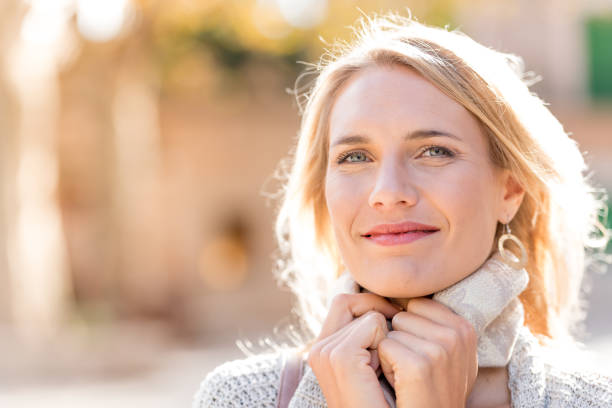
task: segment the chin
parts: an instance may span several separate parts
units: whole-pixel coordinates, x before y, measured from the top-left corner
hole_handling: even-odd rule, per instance
[[[396,274],[388,273],[376,273],[376,279],[362,279],[357,281],[361,286],[371,292],[383,297],[392,298],[411,298],[425,296],[433,294],[436,291],[428,285],[426,285],[417,278],[407,277],[405,272],[400,274]]]

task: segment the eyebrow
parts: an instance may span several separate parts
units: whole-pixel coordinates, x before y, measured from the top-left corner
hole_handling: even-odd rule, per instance
[[[408,133],[404,138],[404,140],[409,140],[422,139],[439,136],[451,138],[457,140],[462,140],[457,136],[453,134],[443,131],[431,129],[426,129],[424,130],[418,130]],[[370,138],[360,135],[350,135],[339,138],[330,146],[333,147],[340,145],[348,145],[365,144],[370,142]]]

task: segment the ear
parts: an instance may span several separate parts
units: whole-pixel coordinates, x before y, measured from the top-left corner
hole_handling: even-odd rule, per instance
[[[525,193],[523,188],[508,169],[503,169],[501,177],[501,199],[500,212],[498,218],[500,222],[505,224],[510,222],[514,217],[520,206],[523,200]]]

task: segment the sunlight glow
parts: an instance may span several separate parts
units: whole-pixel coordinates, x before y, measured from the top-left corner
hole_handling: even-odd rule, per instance
[[[291,25],[297,28],[307,29],[315,26],[322,22],[327,13],[328,0],[276,0],[280,11],[285,20]]]
[[[276,0],[257,0],[253,9],[253,18],[254,24],[258,31],[266,37],[273,40],[285,38],[290,33],[291,29],[288,25],[283,15],[282,16],[275,1]]]
[[[70,0],[64,0],[52,2],[37,0],[30,0],[30,9],[24,18],[21,28],[21,38],[25,43],[48,46],[56,44],[62,40],[65,35],[66,22],[70,19],[71,13]]]
[[[131,3],[127,0],[107,0],[103,1],[95,0],[77,0],[77,25],[80,32],[85,38],[92,41],[101,42],[110,40],[120,33],[128,16],[131,11]]]

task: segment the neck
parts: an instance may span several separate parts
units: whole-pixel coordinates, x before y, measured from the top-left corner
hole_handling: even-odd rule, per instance
[[[400,307],[402,310],[406,310],[406,306],[410,298],[386,298],[390,301],[389,302],[395,305]],[[431,299],[433,298],[433,294],[429,295],[423,296]]]

